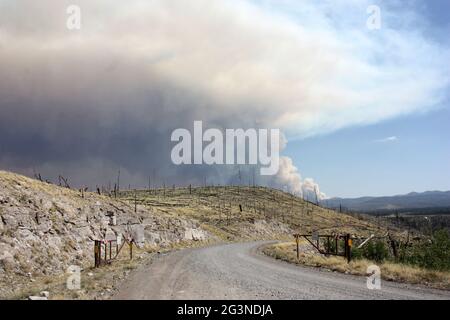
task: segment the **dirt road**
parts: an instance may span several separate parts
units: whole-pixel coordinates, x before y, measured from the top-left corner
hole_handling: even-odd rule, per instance
[[[324,271],[316,269],[296,266],[267,257],[257,252],[257,248],[261,246],[264,242],[254,242],[222,245],[198,249],[187,249],[160,256],[149,265],[143,266],[134,273],[126,284],[121,287],[114,299],[450,299],[450,292],[424,288],[417,286],[401,284],[383,281],[381,290],[368,290],[366,284],[366,278]]]

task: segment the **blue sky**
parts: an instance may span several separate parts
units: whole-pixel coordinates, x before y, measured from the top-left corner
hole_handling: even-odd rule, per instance
[[[331,133],[289,142],[285,154],[293,158],[296,166],[300,168],[303,176],[312,176],[328,196],[351,197],[370,195],[376,196],[402,194],[413,191],[440,190],[450,190],[450,102],[448,97],[429,111],[400,116],[371,125],[355,126]],[[450,1],[442,0],[433,0],[424,2],[407,2],[409,8],[422,15],[427,22],[427,28],[423,30],[427,36],[444,45],[448,45],[450,26]],[[448,69],[448,65],[442,67]]]
[[[306,176],[312,176],[328,196],[354,197],[368,195],[376,196],[402,194],[414,191],[419,192],[429,190],[450,190],[450,108],[443,109],[425,114],[413,115],[369,126],[344,129],[334,133],[313,138],[289,142],[285,153],[294,159],[295,164],[302,169],[302,174]],[[398,139],[392,141],[378,141],[393,136]]]

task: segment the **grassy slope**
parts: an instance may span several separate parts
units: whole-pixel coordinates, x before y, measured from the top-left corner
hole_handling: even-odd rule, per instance
[[[349,263],[342,257],[337,257],[333,256],[327,257],[313,253],[301,253],[300,258],[296,258],[296,244],[292,242],[288,242],[267,246],[262,250],[266,255],[291,263],[315,267],[319,267],[334,271],[357,275],[366,275],[367,267],[371,265],[379,265],[381,272],[381,276],[383,280],[417,284],[421,284],[440,289],[450,289],[450,272],[440,272],[407,265],[389,262],[385,262],[380,264],[364,259],[358,260],[354,260]]]
[[[204,188],[193,188],[191,194],[189,188],[163,189],[147,191],[121,191],[121,198],[133,204],[135,192],[138,205],[152,206],[158,212],[196,219],[202,223],[203,227],[213,232],[224,240],[259,239],[271,239],[283,237],[291,237],[291,231],[306,233],[318,231],[322,234],[333,232],[350,233],[365,236],[372,234],[382,234],[387,231],[388,226],[382,223],[377,223],[375,219],[369,217],[362,219],[322,208],[286,193],[280,191],[262,187],[208,187]],[[239,205],[243,208],[241,213]],[[264,226],[266,222],[269,226]]]

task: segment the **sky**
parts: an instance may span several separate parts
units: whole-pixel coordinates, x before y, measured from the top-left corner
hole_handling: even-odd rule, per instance
[[[286,153],[295,160],[295,165],[301,168],[304,175],[313,176],[325,192],[331,196],[344,197],[375,196],[394,195],[433,190],[450,190],[450,99],[445,99],[431,110],[424,113],[417,113],[400,117],[372,125],[351,127],[329,134],[302,140],[290,141]],[[435,0],[424,3],[412,2],[429,22],[425,31],[427,35],[446,45],[450,31],[450,1]]]
[[[0,0],[0,168],[32,176],[36,172],[54,182],[60,174],[67,177],[72,185],[107,185],[115,180],[120,168],[123,184],[138,187],[147,186],[149,177],[155,184],[199,185],[206,181],[216,184],[236,183],[238,172],[249,181],[255,168],[246,166],[175,166],[171,161],[171,132],[178,128],[192,128],[194,120],[201,120],[208,128],[277,128],[285,136],[278,175],[258,178],[259,183],[287,190],[296,194],[318,192],[320,197],[378,195],[385,195],[450,188],[449,169],[449,128],[450,45],[448,40],[450,3],[446,1],[304,0],[198,0],[194,2],[179,0],[128,1],[96,0],[58,1]],[[67,28],[67,7],[75,4],[80,8],[81,29]],[[369,28],[372,14],[373,5],[380,9],[380,28]]]
[[[394,195],[435,190],[449,190],[450,172],[450,131],[448,126],[450,119],[450,110],[444,109],[423,115],[413,115],[369,126],[344,129],[332,134],[303,140],[291,141],[288,145],[286,153],[295,160],[295,164],[302,169],[302,173],[307,176],[313,176],[323,190],[332,195],[342,197],[356,197],[368,195],[375,196]]]

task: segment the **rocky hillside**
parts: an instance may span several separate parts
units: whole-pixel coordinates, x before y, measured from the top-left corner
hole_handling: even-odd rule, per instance
[[[185,219],[167,214],[156,214],[152,207],[139,205],[135,214],[135,208],[126,202],[91,193],[85,193],[44,183],[15,174],[0,171],[0,298],[3,290],[8,290],[9,278],[18,276],[31,277],[61,273],[70,265],[84,266],[93,264],[93,239],[102,239],[106,236],[131,232],[135,229],[143,230],[147,244],[164,246],[184,240],[204,240],[209,234],[199,227],[199,223],[192,219]]]

